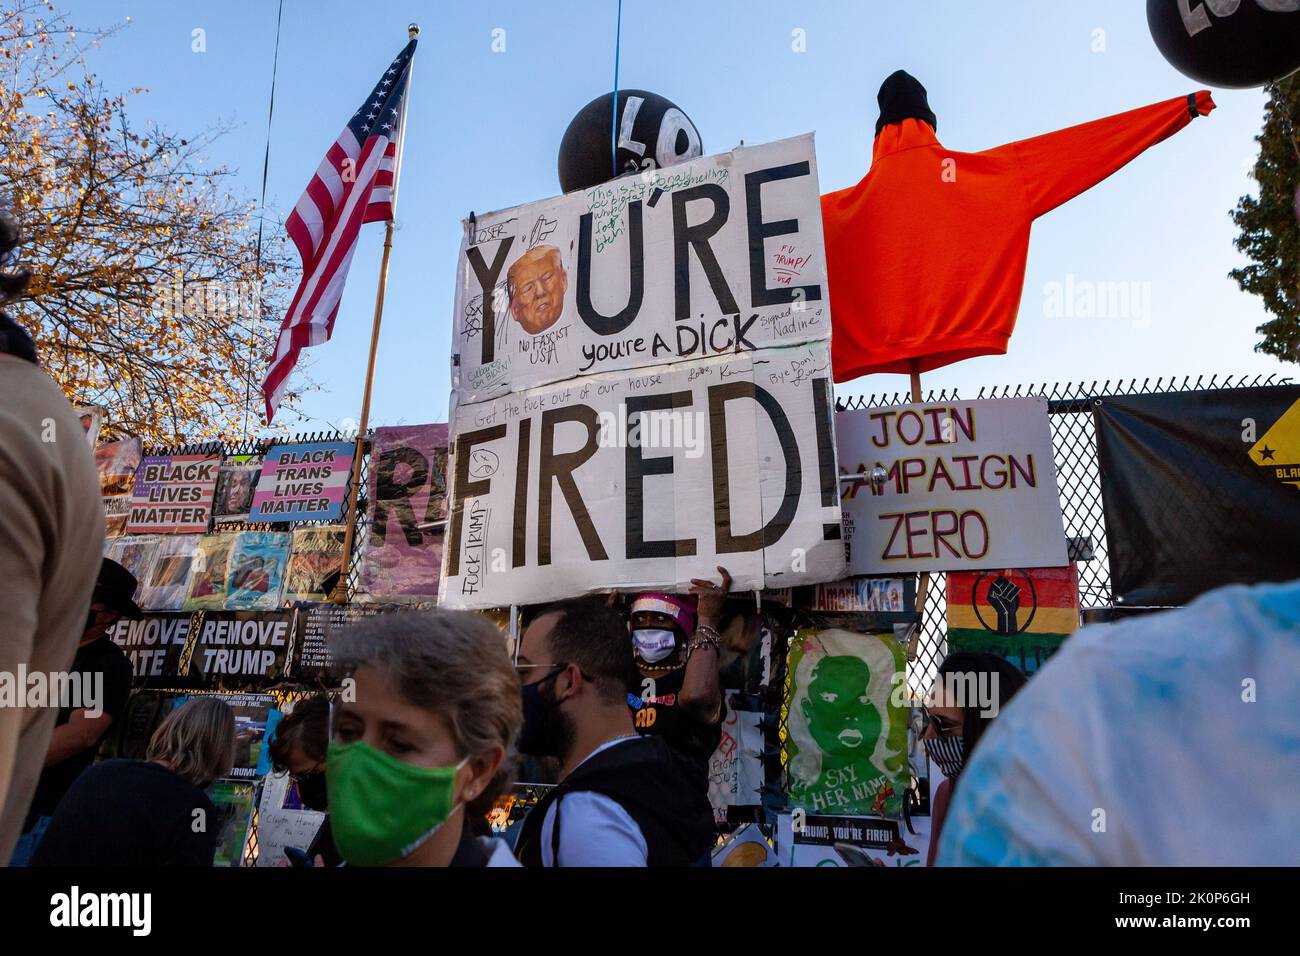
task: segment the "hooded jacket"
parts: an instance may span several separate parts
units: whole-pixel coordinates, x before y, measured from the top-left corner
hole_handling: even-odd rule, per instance
[[[927,371],[979,355],[1006,353],[1021,297],[1032,221],[1111,175],[1152,145],[1162,141],[1215,107],[1209,92],[1203,91],[977,153],[953,152],[938,142],[923,87],[901,70],[886,80],[880,95],[883,122],[874,143],[872,166],[859,184],[821,197],[833,328],[832,353],[834,380],[841,383],[869,373]]]

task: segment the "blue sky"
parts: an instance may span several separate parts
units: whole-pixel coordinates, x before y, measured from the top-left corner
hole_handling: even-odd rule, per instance
[[[955,0],[825,0],[799,5],[762,0],[624,0],[620,83],[668,95],[694,119],[709,153],[815,130],[822,192],[856,183],[869,167],[878,85],[894,68],[906,68],[926,85],[945,146],[974,151],[1196,90],[1162,58],[1149,38],[1143,4],[1129,0],[959,2]],[[463,216],[557,195],[556,154],[563,131],[577,109],[612,86],[616,0],[450,2],[446,0],[285,0],[267,200],[283,214],[291,209],[324,152],[405,39],[411,19],[422,26],[371,422],[385,425],[445,420],[455,265]],[[1296,373],[1296,367],[1252,352],[1265,311],[1226,275],[1241,262],[1229,213],[1250,183],[1265,98],[1261,91],[1214,91],[1219,110],[1147,153],[1112,178],[1035,223],[1019,321],[1007,355],[976,359],[927,374],[924,384],[973,396],[985,385],[1232,373]],[[181,134],[226,120],[237,126],[213,148],[211,159],[235,168],[249,198],[260,190],[277,0],[77,0],[58,4],[83,26],[132,23],[90,55],[90,66],[113,88],[148,87],[131,109]],[[283,416],[291,430],[319,429],[358,416],[383,231],[377,223],[363,231],[332,342],[306,352],[319,389],[302,402],[303,418]],[[1137,282],[1151,309],[1135,319],[1052,317],[1049,283]],[[905,377],[876,375],[837,387],[837,394],[893,392],[906,387]],[[206,53],[192,52],[194,29],[205,30]],[[496,28],[505,30],[505,52],[491,51]],[[792,50],[794,30],[804,30],[806,53]]]

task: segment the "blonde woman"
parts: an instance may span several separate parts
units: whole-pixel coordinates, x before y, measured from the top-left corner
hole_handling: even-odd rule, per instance
[[[507,653],[505,636],[483,616],[471,612],[438,611],[378,616],[343,629],[330,644],[334,660],[346,682],[334,709],[326,766],[330,820],[334,842],[345,861],[351,866],[517,866],[505,842],[490,835],[484,816],[508,783],[513,764],[513,746],[523,720],[519,680]]]
[[[33,855],[32,866],[212,866],[218,833],[218,814],[204,790],[232,768],[235,739],[235,719],[229,706],[216,697],[193,697],[171,713],[154,732],[144,761],[116,759],[100,762],[82,773],[60,801],[49,826]]]

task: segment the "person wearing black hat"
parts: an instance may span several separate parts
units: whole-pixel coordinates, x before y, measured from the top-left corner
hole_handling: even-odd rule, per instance
[[[105,557],[92,596],[85,629],[69,673],[72,678],[68,685],[82,687],[83,707],[61,706],[37,787],[22,834],[9,865],[24,865],[34,850],[61,799],[80,774],[91,766],[103,738],[124,712],[134,676],[128,657],[109,635],[120,618],[139,620],[144,615],[134,600],[138,580],[120,564]]]

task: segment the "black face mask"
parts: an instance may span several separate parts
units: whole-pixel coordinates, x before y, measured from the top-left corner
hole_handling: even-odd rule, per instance
[[[545,756],[562,757],[565,746],[565,733],[563,719],[553,698],[548,700],[542,689],[542,685],[554,680],[560,674],[560,670],[532,684],[526,684],[521,687],[523,722],[517,749],[523,754],[540,757]]]
[[[326,776],[325,772],[318,772],[298,777],[296,781],[298,793],[305,808],[324,812],[328,807]]]

